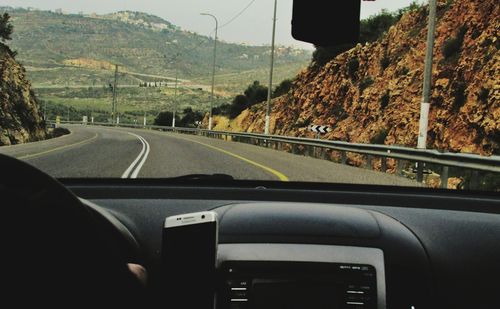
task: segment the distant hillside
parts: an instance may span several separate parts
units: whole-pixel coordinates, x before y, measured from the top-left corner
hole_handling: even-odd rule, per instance
[[[298,75],[290,92],[274,101],[271,119],[271,129],[274,134],[313,137],[306,127],[311,124],[328,125],[334,129],[324,138],[352,142],[393,145],[416,146],[418,132],[426,40],[427,6],[407,13],[379,40],[371,44],[361,45],[341,54],[324,66],[312,66]],[[436,33],[435,61],[431,104],[428,147],[455,152],[474,153],[485,155],[500,154],[500,43],[499,39],[500,19],[500,8],[497,0],[440,0],[438,8],[438,23]],[[215,129],[255,132],[264,132],[265,104],[244,111],[238,118],[231,122],[220,118]]]
[[[202,78],[210,74],[212,61],[213,39],[184,30],[158,17],[138,12],[121,12],[105,15],[87,15],[67,14],[36,10],[0,8],[0,11],[6,11],[13,17],[12,21],[15,28],[11,47],[18,52],[18,58],[27,68],[34,84],[50,85],[55,84],[106,84],[113,76],[108,64],[120,64],[125,71],[162,76],[174,76],[175,65],[179,68],[181,77],[187,79]],[[218,48],[217,74],[228,74],[267,68],[269,64],[269,47],[232,44],[221,42]],[[277,54],[277,70],[290,64],[306,66],[310,58],[310,52],[291,48],[279,47]],[[124,81],[128,83],[139,83],[137,76],[126,76]],[[181,53],[177,61],[171,62],[177,53]],[[75,70],[82,67],[83,71]]]

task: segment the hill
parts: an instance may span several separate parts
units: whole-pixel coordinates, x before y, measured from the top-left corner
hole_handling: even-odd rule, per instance
[[[306,128],[309,124],[328,125],[334,129],[325,138],[335,140],[364,143],[378,143],[392,145],[416,146],[418,131],[427,24],[427,6],[407,13],[378,41],[363,45],[359,44],[351,50],[341,54],[323,66],[312,65],[297,76],[290,92],[274,101],[271,120],[271,129],[274,134],[313,137]],[[429,148],[486,155],[500,154],[500,44],[498,32],[500,28],[500,8],[497,0],[457,0],[453,1],[439,1],[434,68],[428,144]],[[216,129],[224,129],[253,132],[264,132],[265,103],[246,110],[235,120],[220,119]]]
[[[113,64],[119,64],[121,71],[169,77],[175,76],[174,71],[178,67],[182,79],[202,78],[210,74],[212,62],[213,39],[182,29],[159,17],[137,12],[121,12],[105,15],[83,15],[27,9],[0,8],[0,11],[6,11],[11,15],[15,30],[11,47],[19,53],[18,58],[32,75],[32,81],[36,86],[53,85],[106,85],[113,76]],[[269,46],[250,46],[220,42],[218,49],[217,74],[230,74],[267,68],[269,64]],[[310,52],[284,47],[278,47],[277,70],[299,63],[305,66],[310,58]],[[143,76],[129,75],[123,77],[122,82],[130,85],[149,80]]]

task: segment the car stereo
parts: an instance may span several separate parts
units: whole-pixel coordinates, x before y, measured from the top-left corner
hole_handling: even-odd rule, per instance
[[[366,309],[377,308],[377,289],[376,270],[372,265],[350,264],[297,262],[247,262],[243,261],[233,262],[222,263],[220,269],[221,275],[217,300],[217,308],[222,309],[326,309]]]

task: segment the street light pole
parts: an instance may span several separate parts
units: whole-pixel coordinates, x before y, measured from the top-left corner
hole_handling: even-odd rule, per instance
[[[419,132],[417,146],[418,149],[427,149],[427,140],[429,120],[430,101],[432,82],[433,56],[435,38],[436,20],[437,0],[429,0],[429,16],[428,25],[427,42],[424,74],[423,91],[420,111]],[[423,163],[419,162],[417,166],[417,181],[422,182],[423,180]]]
[[[215,76],[216,70],[217,41],[218,37],[218,21],[216,17],[214,15],[206,13],[201,13],[201,15],[205,16],[209,16],[213,18],[215,21],[216,26],[215,30],[214,49],[213,65],[212,78],[211,100],[210,104],[209,121],[209,125],[208,129],[212,131],[212,125],[213,121],[212,114],[214,99]]]
[[[276,26],[277,12],[277,0],[275,0],[274,6],[273,29],[272,33],[271,56],[270,73],[268,90],[267,103],[265,123],[265,134],[269,136],[270,130],[270,118],[272,98],[273,75],[274,71],[274,67],[275,45]]]
[[[173,118],[172,123],[172,127],[175,128],[176,124],[176,112],[178,105],[178,96],[177,98],[178,90],[178,67],[176,64],[175,82],[174,103]]]
[[[115,65],[115,71],[113,88],[113,92],[112,111],[112,123],[114,124],[119,121],[117,116],[116,121],[115,122],[116,107],[117,87],[117,83],[119,66],[117,65]]]

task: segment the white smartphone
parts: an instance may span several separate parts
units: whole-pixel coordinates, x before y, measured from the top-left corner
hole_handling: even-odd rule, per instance
[[[166,294],[173,299],[179,305],[175,308],[189,308],[210,309],[214,308],[215,281],[218,234],[218,221],[216,212],[201,212],[168,217],[165,221],[163,232],[162,251],[163,277],[166,288]]]

